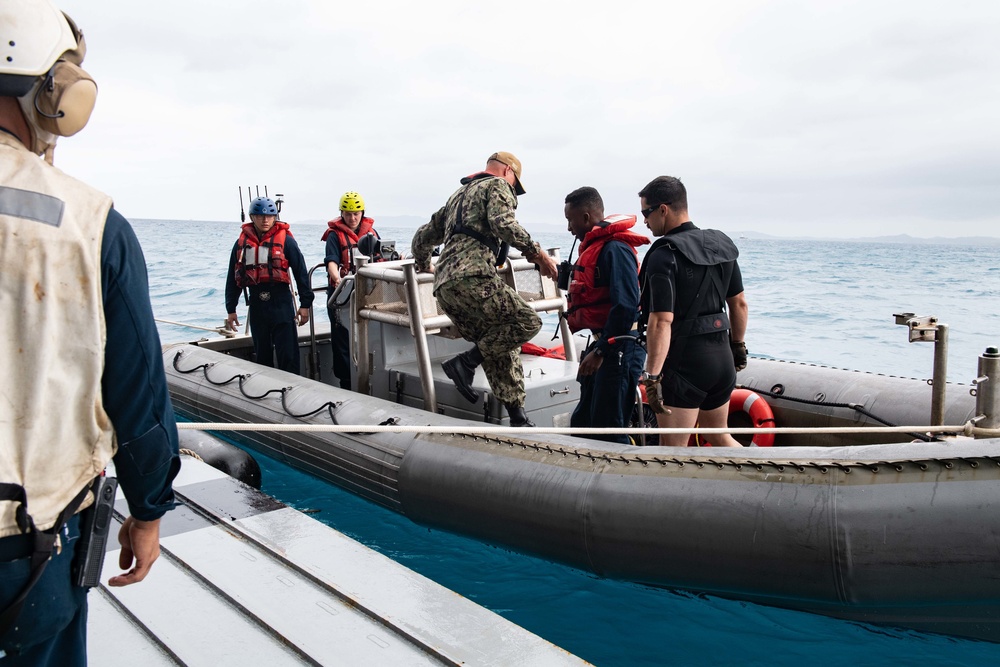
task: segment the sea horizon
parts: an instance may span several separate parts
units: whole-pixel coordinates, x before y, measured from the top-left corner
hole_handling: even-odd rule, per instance
[[[840,237],[801,235],[788,236],[772,234],[751,230],[732,230],[719,227],[722,231],[737,240],[813,241],[822,242],[879,243],[925,245],[956,245],[969,246],[982,245],[1000,247],[1000,236],[981,235],[948,237],[944,236],[925,237],[902,234]],[[418,216],[395,216],[389,215],[376,218],[377,225],[416,230],[427,220]],[[235,220],[213,220],[136,217],[131,220],[152,223],[176,223],[243,224]],[[549,234],[568,232],[565,225],[546,223],[525,224],[529,232]],[[322,225],[328,221],[317,219],[304,219],[300,220],[282,220],[292,225]],[[640,228],[639,232],[646,232],[645,228]]]

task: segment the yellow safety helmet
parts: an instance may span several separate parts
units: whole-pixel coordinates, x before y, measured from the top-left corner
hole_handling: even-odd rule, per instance
[[[365,208],[365,202],[359,193],[355,191],[348,191],[340,199],[339,211],[363,211]]]

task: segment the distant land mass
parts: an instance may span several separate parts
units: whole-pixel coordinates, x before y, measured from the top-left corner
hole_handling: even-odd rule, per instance
[[[384,215],[375,217],[376,227],[396,227],[416,229],[428,221],[427,217],[409,215],[393,216],[387,216]],[[297,220],[292,223],[305,224],[325,224],[328,220],[312,219],[305,220]]]
[[[735,240],[773,240],[820,241],[901,244],[977,246],[1000,247],[1000,237],[984,236],[952,237],[916,237],[906,234],[843,238],[831,237],[797,236],[781,236],[752,231],[736,231],[722,230]],[[392,216],[377,216],[376,220],[377,226],[415,229],[427,222],[427,218],[422,216],[404,215]],[[567,233],[566,224],[537,223],[527,225],[529,231],[549,233]],[[325,224],[327,220],[317,219],[292,220],[290,224]],[[170,220],[137,218],[137,220],[160,222]],[[231,225],[235,221],[224,221]],[[641,232],[647,231],[642,227]]]
[[[794,236],[778,236],[752,231],[735,231],[726,233],[736,240],[782,240],[850,242],[865,243],[906,244],[933,245],[994,246],[1000,246],[1000,237],[982,236],[954,237],[916,237],[906,234],[888,235],[865,237],[850,237],[846,238],[826,237]]]

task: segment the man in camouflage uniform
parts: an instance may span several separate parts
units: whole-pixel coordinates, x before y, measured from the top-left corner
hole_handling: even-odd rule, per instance
[[[525,394],[519,348],[541,330],[541,320],[531,307],[498,276],[497,269],[510,245],[521,251],[527,259],[537,265],[542,275],[555,279],[557,274],[556,264],[517,222],[514,214],[517,204],[516,196],[525,193],[521,181],[521,163],[513,154],[498,151],[488,158],[485,170],[462,179],[462,185],[414,236],[411,247],[419,272],[435,271],[434,292],[442,309],[451,318],[462,337],[476,344],[472,349],[444,362],[443,368],[463,396],[475,404],[480,394],[472,386],[476,367],[482,364],[493,393],[506,407],[512,426],[534,426],[524,413]],[[444,243],[436,268],[431,265],[431,255],[435,246]]]

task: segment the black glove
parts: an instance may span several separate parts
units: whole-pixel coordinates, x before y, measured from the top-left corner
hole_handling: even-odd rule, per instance
[[[734,365],[737,372],[745,369],[747,365],[748,353],[745,342],[739,342],[731,341],[730,344],[734,360]]]

